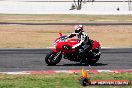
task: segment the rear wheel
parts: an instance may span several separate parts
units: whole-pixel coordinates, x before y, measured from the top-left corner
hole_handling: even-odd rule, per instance
[[[99,49],[95,50],[93,50],[91,57],[86,58],[86,60],[85,64],[88,65],[94,65],[99,59],[101,54],[100,53]]]
[[[57,53],[56,53],[52,51],[50,53],[49,52],[45,58],[45,61],[48,65],[53,66],[51,65],[55,65],[59,63],[62,57],[61,51]]]
[[[99,60],[100,56],[99,54],[99,56],[91,58],[86,64],[93,65]]]

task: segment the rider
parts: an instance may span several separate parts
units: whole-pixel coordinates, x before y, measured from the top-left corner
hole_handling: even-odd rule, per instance
[[[89,49],[89,51],[92,47],[92,40],[90,39],[89,38],[87,34],[85,33],[84,33],[83,29],[83,25],[78,24],[80,25],[75,25],[75,32],[67,36],[67,38],[71,38],[75,36],[77,36],[80,41],[80,42],[72,47],[72,49],[77,48],[79,49],[79,53],[83,53],[86,49]]]

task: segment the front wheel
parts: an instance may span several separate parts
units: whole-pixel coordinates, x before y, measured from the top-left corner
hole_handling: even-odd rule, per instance
[[[57,53],[56,53],[52,51],[53,52],[48,53],[45,58],[45,62],[49,65],[51,66],[55,65],[59,63],[62,57],[61,51]]]

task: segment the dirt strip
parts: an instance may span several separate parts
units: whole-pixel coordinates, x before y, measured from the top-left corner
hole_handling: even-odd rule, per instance
[[[52,47],[52,46],[54,39],[58,37],[58,32],[61,32],[66,35],[71,33],[74,32],[74,26],[72,25],[0,25],[0,48],[39,48]],[[88,34],[90,38],[98,40],[101,43],[102,47],[132,47],[132,25],[116,25],[98,26],[86,26],[88,25],[84,26],[84,31]]]

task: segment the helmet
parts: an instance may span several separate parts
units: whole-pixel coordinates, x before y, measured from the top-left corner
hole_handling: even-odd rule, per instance
[[[81,33],[83,30],[83,25],[75,25],[75,33]]]

